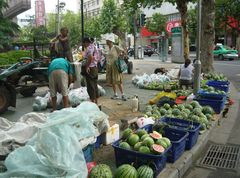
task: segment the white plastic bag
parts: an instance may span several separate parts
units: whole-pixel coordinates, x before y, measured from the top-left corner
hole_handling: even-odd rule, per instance
[[[141,117],[142,118],[138,118],[137,123],[138,127],[141,128],[145,126],[150,124],[154,124],[155,123],[153,119],[150,117],[149,118]]]

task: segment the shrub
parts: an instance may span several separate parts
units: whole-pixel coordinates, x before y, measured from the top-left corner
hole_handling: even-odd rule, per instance
[[[20,50],[18,51],[11,51],[3,53],[0,53],[0,66],[3,65],[7,65],[16,63],[21,57],[31,57],[31,55],[30,51],[24,50]]]

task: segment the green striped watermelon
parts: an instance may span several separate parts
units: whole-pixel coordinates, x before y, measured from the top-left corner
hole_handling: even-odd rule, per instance
[[[104,164],[98,164],[97,166],[93,167],[90,173],[89,178],[111,178],[113,177],[112,174],[111,170],[109,166]]]
[[[138,173],[136,169],[132,166],[128,164],[125,164],[121,165],[121,166],[117,168],[116,173],[114,178],[138,178]]]
[[[138,174],[138,178],[153,178],[154,177],[154,173],[151,167],[150,167],[146,165],[144,165],[140,166],[137,170]]]

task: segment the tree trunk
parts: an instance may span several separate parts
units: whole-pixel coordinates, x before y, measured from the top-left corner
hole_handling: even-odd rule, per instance
[[[181,17],[181,24],[183,31],[183,36],[184,52],[184,58],[185,60],[189,58],[189,34],[187,26],[187,22],[188,12],[187,14],[188,7],[187,9],[188,2],[185,0],[178,0],[176,1],[177,5],[177,9],[179,10]]]
[[[215,29],[214,25],[215,19],[215,0],[203,0],[202,3],[202,19],[201,44],[200,49],[201,53],[200,54],[200,58],[202,65],[202,72],[207,73],[211,72],[214,70],[213,65],[214,55],[213,57],[213,52],[215,40]]]
[[[237,49],[240,53],[240,31],[238,31],[238,36],[236,40],[236,51]]]

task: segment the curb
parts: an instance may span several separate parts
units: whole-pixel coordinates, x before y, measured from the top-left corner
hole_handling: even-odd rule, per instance
[[[218,114],[217,116],[216,114],[217,120],[213,121],[211,127],[206,131],[203,134],[199,135],[198,141],[192,149],[188,151],[185,151],[181,157],[174,163],[173,164],[167,163],[166,167],[163,170],[158,176],[157,178],[181,178],[197,159],[199,155],[205,147],[206,146],[209,139],[209,136],[218,123],[218,120],[221,119],[221,114]]]

